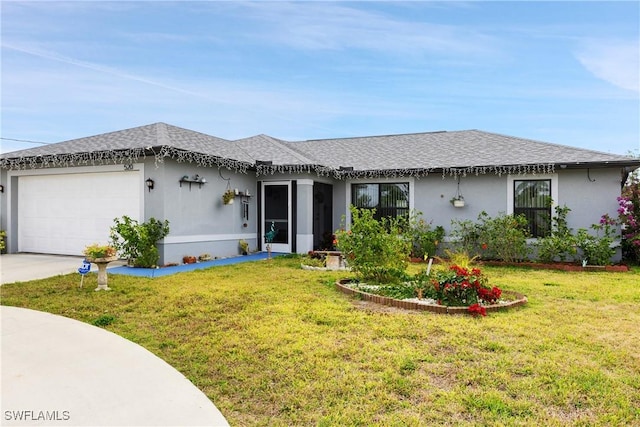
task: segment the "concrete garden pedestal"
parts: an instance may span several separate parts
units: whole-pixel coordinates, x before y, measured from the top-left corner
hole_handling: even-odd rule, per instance
[[[108,281],[106,268],[109,263],[118,259],[119,258],[115,257],[95,258],[87,258],[87,261],[94,263],[98,266],[98,274],[97,279],[98,285],[95,291],[105,290],[111,290],[108,286]]]

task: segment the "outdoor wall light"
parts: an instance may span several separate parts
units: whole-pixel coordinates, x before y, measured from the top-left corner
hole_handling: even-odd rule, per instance
[[[0,193],[4,193],[4,185],[1,185],[0,183]]]
[[[149,192],[153,189],[154,189],[154,181],[150,178],[148,178],[145,182]]]

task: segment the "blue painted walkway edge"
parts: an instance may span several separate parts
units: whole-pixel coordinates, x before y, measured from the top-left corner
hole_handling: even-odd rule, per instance
[[[143,268],[123,266],[108,268],[108,274],[116,274],[150,278],[166,276],[184,272],[199,270],[217,266],[221,266],[247,262],[263,260],[268,258],[268,252],[260,252],[244,256],[231,257],[199,262],[192,264],[187,264],[158,268]],[[285,253],[278,253],[272,252],[272,257],[283,255]]]

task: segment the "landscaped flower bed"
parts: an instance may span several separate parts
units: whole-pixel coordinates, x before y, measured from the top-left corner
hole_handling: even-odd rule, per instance
[[[470,306],[449,306],[438,304],[437,301],[430,298],[420,299],[415,298],[409,299],[397,299],[380,295],[366,291],[361,288],[354,286],[354,282],[350,279],[343,279],[336,282],[336,288],[348,295],[356,295],[364,300],[384,305],[405,309],[425,311],[446,314],[483,314],[484,313],[510,309],[527,303],[527,297],[519,293],[511,291],[502,291],[502,295],[504,299],[494,304],[486,305],[481,305],[473,304]]]

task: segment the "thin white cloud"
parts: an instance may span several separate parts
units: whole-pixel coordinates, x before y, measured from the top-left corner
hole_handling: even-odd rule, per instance
[[[178,92],[182,92],[194,96],[202,96],[197,92],[190,92],[175,86],[171,86],[161,82],[125,72],[112,67],[108,67],[98,64],[73,58],[55,53],[50,51],[45,51],[35,48],[15,45],[3,42],[1,47],[41,58],[72,65],[116,76],[121,78],[151,85]]]
[[[584,45],[576,54],[577,59],[588,71],[597,77],[610,83],[618,87],[635,92],[640,94],[640,44],[638,40],[633,41],[588,41]]]
[[[405,17],[401,19],[381,11],[363,10],[358,8],[357,2],[353,8],[340,3],[314,2],[292,3],[281,2],[252,2],[238,4],[239,11],[245,19],[250,19],[256,23],[255,30],[251,28],[243,28],[244,37],[253,37],[263,43],[272,42],[305,50],[336,50],[359,49],[396,55],[424,53],[485,55],[498,52],[496,38],[466,26],[447,25],[431,22],[427,19],[416,20]],[[399,7],[390,2],[386,7]]]

